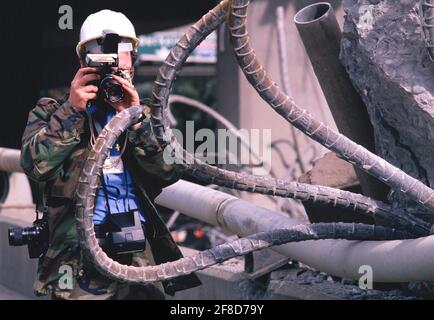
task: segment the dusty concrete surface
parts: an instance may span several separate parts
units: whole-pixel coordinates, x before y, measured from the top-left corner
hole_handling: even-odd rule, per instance
[[[362,193],[358,179],[353,166],[347,162],[339,158],[334,153],[329,152],[314,162],[312,169],[307,172],[299,178],[299,182],[315,185],[319,185],[331,187],[357,193]],[[303,203],[307,215],[311,223],[324,222],[356,222],[372,224],[375,221],[370,217],[361,215],[355,212],[350,208],[323,207],[308,203]]]
[[[412,300],[419,299],[410,292],[406,293],[397,286],[384,290],[370,289],[368,290],[359,288],[357,281],[335,278],[330,276],[325,273],[302,267],[293,267],[293,268],[275,271],[271,274],[267,292],[265,296],[266,299],[287,299],[291,296],[295,299],[324,300]]]
[[[299,182],[315,185],[320,185],[332,187],[340,189],[347,189],[353,187],[358,186],[359,182],[352,165],[345,161],[339,158],[333,153],[329,152],[314,162],[312,169],[305,173],[299,178]]]
[[[223,263],[201,271],[197,273],[203,282],[202,286],[178,292],[174,297],[166,297],[172,300],[186,299],[190,300],[211,299],[218,299],[230,300],[234,299],[249,300],[409,300],[420,299],[420,288],[415,288],[413,293],[409,290],[403,290],[400,286],[395,284],[381,290],[375,288],[367,290],[359,288],[357,281],[332,277],[325,273],[317,271],[296,262],[290,262],[279,268],[274,269],[258,278],[252,279],[245,271],[245,259],[240,257],[229,260]],[[186,256],[196,254],[197,250],[182,247],[182,253]]]
[[[263,290],[258,290],[254,283],[247,278],[243,273],[244,267],[244,260],[241,258],[234,258],[226,261],[222,263],[200,271],[196,273],[202,282],[201,286],[190,289],[177,292],[174,297],[166,296],[167,299],[174,300],[242,300],[259,299],[263,294]],[[181,247],[183,254],[187,256],[197,253],[197,251],[189,248]]]
[[[430,186],[434,186],[434,159],[432,155],[434,151],[434,64],[429,61],[421,36],[421,30],[418,13],[418,1],[408,0],[345,0],[344,5],[346,13],[343,38],[341,45],[341,60],[348,72],[353,83],[367,106],[374,129],[377,153],[396,166]],[[391,199],[403,206],[417,207],[400,194],[391,194]]]
[[[30,298],[23,295],[7,288],[1,285],[0,286],[0,300],[30,300]]]

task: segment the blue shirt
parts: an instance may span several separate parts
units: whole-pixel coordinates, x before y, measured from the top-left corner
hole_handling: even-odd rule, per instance
[[[142,223],[145,223],[145,212],[137,196],[137,189],[127,169],[121,163],[120,170],[115,170],[115,173],[111,173],[110,170],[106,171],[103,176],[105,182],[110,212],[107,207],[107,202],[102,183],[100,184],[95,203],[93,221],[95,225],[107,223],[109,212],[113,214],[127,212],[133,210],[139,210]],[[108,109],[98,108],[93,104],[86,110],[88,117],[92,117],[96,127],[95,135],[98,135],[103,127],[109,122],[116,113],[113,108]],[[121,155],[121,148],[123,141],[117,141],[115,145],[110,152],[110,158],[115,159]]]

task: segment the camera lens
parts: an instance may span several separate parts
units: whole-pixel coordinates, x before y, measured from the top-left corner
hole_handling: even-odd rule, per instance
[[[9,246],[17,246],[28,245],[29,258],[40,258],[42,254],[44,254],[48,248],[49,242],[49,235],[48,222],[45,220],[38,219],[33,222],[33,226],[25,228],[21,228],[17,227],[8,229]]]
[[[25,244],[23,241],[23,229],[21,228],[10,228],[8,231],[9,245],[12,246],[20,246]]]
[[[104,97],[109,101],[113,103],[114,103],[118,102],[122,100],[124,96],[122,85],[116,80],[111,76],[106,76],[101,82],[100,87],[104,94]]]
[[[9,231],[9,244],[12,246],[18,246],[25,245],[32,241],[39,235],[40,231],[40,227],[36,226],[32,226],[34,227],[20,228],[10,228]]]

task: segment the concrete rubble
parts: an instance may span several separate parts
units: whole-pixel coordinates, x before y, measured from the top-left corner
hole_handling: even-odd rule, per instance
[[[367,106],[371,121],[374,127],[376,150],[379,155],[388,161],[429,186],[434,186],[434,159],[432,155],[434,151],[434,65],[429,59],[422,39],[420,22],[418,14],[418,1],[406,0],[357,0],[346,0],[343,5],[346,13],[340,57],[356,89]],[[419,212],[424,212],[415,203],[411,203],[402,195],[396,193],[388,195],[392,201],[403,207],[409,207]]]

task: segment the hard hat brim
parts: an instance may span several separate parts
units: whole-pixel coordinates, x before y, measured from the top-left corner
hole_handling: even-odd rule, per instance
[[[78,57],[81,57],[82,49],[85,45],[87,43],[91,41],[96,40],[102,38],[102,36],[98,36],[96,37],[90,38],[79,42],[76,47],[76,52]],[[135,37],[128,36],[119,34],[120,37],[122,38],[126,38],[131,40],[133,46],[133,50],[136,52],[138,50],[139,44],[139,39]]]

